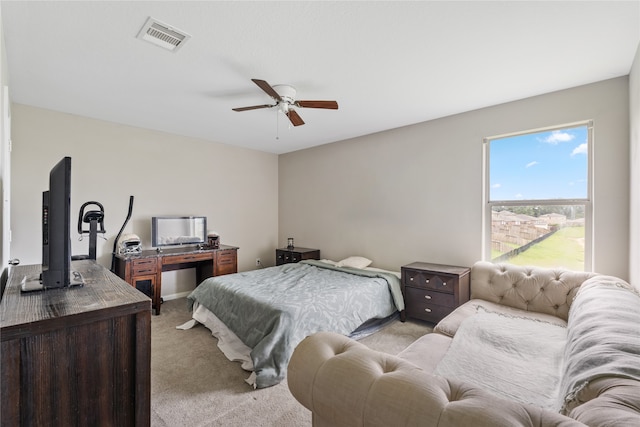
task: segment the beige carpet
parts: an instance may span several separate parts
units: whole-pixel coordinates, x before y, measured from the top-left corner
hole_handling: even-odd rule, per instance
[[[152,316],[151,401],[151,426],[156,427],[170,427],[185,426],[194,427],[223,426],[311,426],[310,412],[296,401],[290,393],[285,381],[275,386],[264,389],[254,390],[243,381],[249,374],[242,370],[239,363],[228,361],[217,347],[217,341],[202,324],[190,330],[177,330],[176,326],[191,319],[186,307],[186,300],[184,298],[164,302],[160,316]],[[377,350],[397,354],[417,338],[431,331],[430,324],[410,321],[405,322],[395,321],[377,333],[359,341]]]

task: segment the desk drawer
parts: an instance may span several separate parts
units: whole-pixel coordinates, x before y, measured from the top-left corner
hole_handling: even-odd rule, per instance
[[[220,265],[235,264],[236,262],[236,251],[222,251],[217,253],[217,264]]]
[[[430,272],[415,270],[405,270],[404,285],[409,286],[435,290],[452,294],[454,293],[454,288],[458,280],[458,276],[451,276],[440,274],[435,274]]]
[[[224,251],[217,251],[215,258],[215,263],[214,272],[216,276],[234,273],[238,272],[237,271],[237,250],[226,250]]]
[[[212,260],[214,255],[210,252],[205,253],[194,253],[182,255],[163,256],[162,261],[163,265],[172,264],[178,264],[194,262]]]
[[[157,271],[157,258],[145,258],[143,259],[139,259],[133,260],[132,264],[133,270],[133,275],[136,276],[147,274],[155,274]]]

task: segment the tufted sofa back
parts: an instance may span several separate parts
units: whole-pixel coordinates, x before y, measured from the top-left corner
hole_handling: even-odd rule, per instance
[[[524,310],[554,315],[566,321],[571,304],[576,293],[581,284],[588,279],[597,275],[596,273],[570,271],[559,269],[551,269],[519,266],[508,264],[497,264],[481,261],[472,266],[470,278],[470,299],[480,299]]]

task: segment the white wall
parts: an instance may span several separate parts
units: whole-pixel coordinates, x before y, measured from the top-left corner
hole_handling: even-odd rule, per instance
[[[139,234],[144,248],[150,248],[150,218],[157,215],[204,215],[208,217],[208,228],[219,233],[223,244],[238,246],[239,271],[255,269],[255,258],[260,257],[265,265],[275,264],[275,248],[277,244],[277,167],[277,155],[101,121],[23,105],[14,104],[12,110],[13,141],[12,164],[12,218],[13,240],[11,247],[12,256],[20,259],[22,264],[39,264],[41,260],[40,224],[42,191],[48,188],[48,175],[51,167],[65,155],[72,156],[72,193],[71,197],[73,254],[88,254],[88,235],[81,243],[77,239],[77,218],[80,207],[84,202],[95,200],[103,204],[105,209],[106,241],[99,238],[97,251],[98,261],[106,267],[110,266],[114,239],[126,217],[130,194],[134,196],[133,216],[124,232]],[[194,288],[195,272],[190,270],[163,273],[162,296],[184,293]]]
[[[5,212],[10,202],[10,163],[9,154],[10,120],[5,119],[10,113],[6,107],[4,100],[8,85],[8,69],[5,46],[4,34],[2,23],[1,4],[0,7],[0,271],[7,267],[10,256],[10,235],[9,224],[10,216],[9,212]]]
[[[321,257],[337,259],[350,255],[361,255],[372,259],[378,266],[397,270],[406,263],[421,261],[468,266],[481,258],[482,141],[484,137],[593,119],[595,128],[594,203],[594,270],[626,278],[628,274],[629,216],[629,124],[628,77],[622,77],[568,90],[548,94],[336,143],[281,155],[279,159],[279,244],[284,244],[288,236],[294,237],[297,245],[321,249]]]
[[[640,46],[639,44],[631,70],[629,78],[630,118],[630,167],[631,171],[630,184],[630,223],[629,278],[632,283],[640,284]]]

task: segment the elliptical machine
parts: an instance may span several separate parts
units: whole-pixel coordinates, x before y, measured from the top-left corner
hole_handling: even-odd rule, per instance
[[[105,234],[104,221],[104,209],[101,203],[94,201],[90,201],[83,204],[80,209],[78,221],[78,234],[79,232],[81,241],[84,234],[89,234],[89,255],[76,255],[72,256],[72,260],[84,260],[88,259],[92,260],[96,260],[96,255],[97,233]],[[100,209],[89,210],[85,212],[85,208],[90,205],[95,205]],[[83,229],[82,223],[89,223],[89,230]]]

